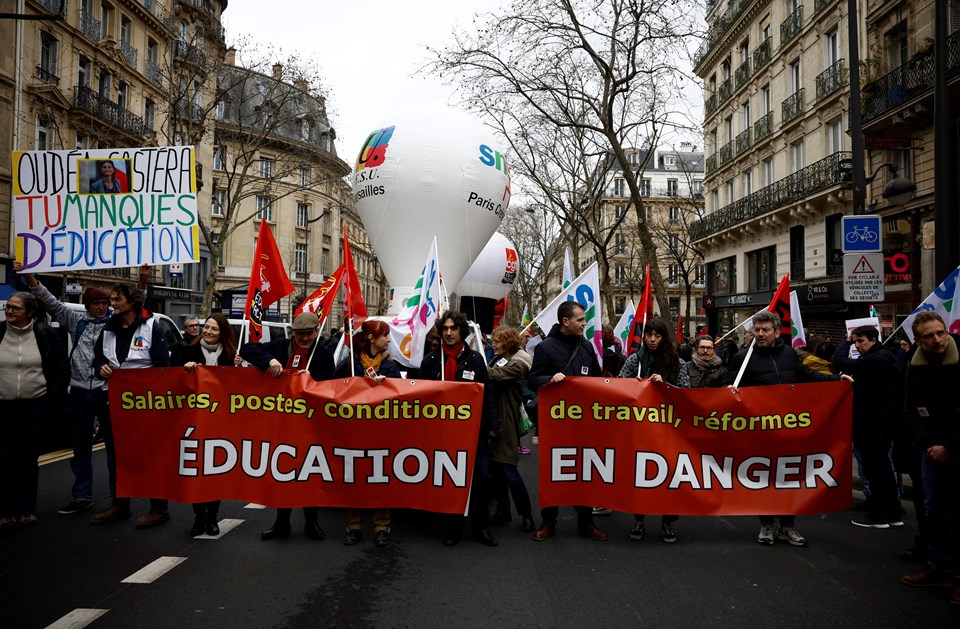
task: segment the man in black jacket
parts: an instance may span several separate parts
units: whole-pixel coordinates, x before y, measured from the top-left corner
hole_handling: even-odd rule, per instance
[[[244,360],[264,372],[268,372],[274,378],[280,376],[285,369],[307,370],[315,381],[332,379],[335,366],[332,354],[318,340],[319,333],[317,315],[305,311],[295,318],[292,325],[293,339],[282,338],[265,343],[247,343],[240,348],[239,353]],[[290,524],[292,509],[277,509],[276,519],[272,527],[260,534],[263,541],[290,536],[291,528]],[[318,523],[318,507],[304,507],[305,523],[305,535],[311,539],[322,540],[325,535]]]
[[[583,336],[586,325],[585,307],[577,302],[565,301],[557,308],[558,323],[553,325],[546,339],[537,346],[531,370],[527,378],[527,387],[535,393],[540,387],[561,382],[568,376],[601,376],[602,372],[593,347]],[[596,527],[593,521],[592,508],[587,506],[575,506],[578,523],[578,534],[597,541],[607,541],[607,534]],[[559,513],[559,507],[546,507],[541,510],[541,525],[534,535],[535,541],[544,541],[556,535],[556,524]]]
[[[467,316],[460,311],[446,310],[437,322],[441,340],[441,346],[424,356],[420,366],[419,377],[424,380],[479,383],[485,385],[477,449],[469,505],[472,539],[486,546],[497,546],[498,542],[489,531],[490,518],[489,511],[490,496],[489,477],[489,440],[500,432],[500,419],[489,378],[484,356],[466,345],[465,340],[471,333]],[[453,546],[460,540],[463,518],[458,516],[450,516],[443,540],[444,546]]]
[[[762,311],[753,316],[753,337],[755,344],[751,358],[747,364],[739,386],[756,386],[810,382],[835,381],[841,379],[852,381],[852,377],[817,373],[802,363],[794,350],[781,340],[781,318],[770,311]],[[807,541],[795,528],[795,515],[779,515],[780,527],[774,532],[775,516],[760,516],[761,527],[757,542],[764,545],[773,545],[775,537],[794,546],[807,546]],[[722,384],[732,386],[748,354],[749,348],[736,353]]]
[[[949,602],[960,605],[960,525],[957,518],[960,513],[960,405],[955,388],[960,379],[960,336],[949,334],[940,315],[932,312],[920,312],[914,320],[912,328],[919,347],[907,367],[903,411],[904,421],[915,443],[923,453],[921,460],[925,510],[928,531],[927,548],[927,566],[919,572],[901,577],[904,584],[917,587],[948,587],[954,579]]]
[[[886,528],[903,525],[898,494],[890,452],[892,444],[890,401],[898,369],[897,358],[880,343],[878,330],[872,326],[860,326],[852,331],[853,344],[846,340],[840,343],[832,360],[837,371],[854,376],[853,423],[853,444],[862,468],[868,490],[866,514],[851,521],[853,525],[869,528]],[[856,359],[849,357],[851,346],[855,346],[860,356]]]

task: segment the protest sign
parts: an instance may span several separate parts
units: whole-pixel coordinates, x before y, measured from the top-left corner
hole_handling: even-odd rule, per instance
[[[110,403],[117,456],[117,495],[165,498],[187,503],[226,499],[242,500],[274,507],[320,506],[366,508],[405,507],[445,513],[464,513],[467,505],[479,429],[483,387],[477,383],[416,381],[389,378],[379,385],[364,377],[315,382],[306,374],[284,374],[274,380],[255,369],[199,367],[192,374],[179,369],[116,370],[110,382]]]
[[[28,272],[80,270],[192,262],[199,261],[199,238],[194,149],[190,147],[151,147],[147,148],[59,151],[19,151],[13,153],[13,203],[16,257]]]
[[[851,440],[852,386],[846,382],[750,387],[738,389],[680,389],[647,380],[568,377],[560,384],[542,386],[539,391],[539,506],[599,504],[626,513],[662,513],[686,515],[744,515],[820,513],[848,509],[851,503]]]

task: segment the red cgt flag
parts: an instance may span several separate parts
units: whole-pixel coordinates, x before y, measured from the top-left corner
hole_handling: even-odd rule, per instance
[[[299,305],[294,314],[295,317],[304,312],[309,312],[317,315],[318,321],[322,321],[330,313],[343,278],[343,271],[344,267],[342,264],[331,276]]]
[[[344,273],[343,282],[346,290],[345,311],[345,319],[352,320],[351,329],[358,327],[368,316],[362,291],[354,264],[347,236],[347,229],[345,224],[343,228],[344,244],[344,261],[343,265]]]
[[[637,307],[627,344],[627,356],[638,350],[642,344],[643,334],[643,330],[646,323],[652,316],[653,312],[653,303],[651,291],[650,276],[650,265],[647,265],[644,281],[644,287],[639,305]]]
[[[790,294],[790,286],[789,273],[782,278],[767,310],[779,316],[781,320],[781,335],[785,340],[790,338],[792,332],[791,323]],[[791,344],[787,342],[788,347]]]
[[[249,342],[259,342],[262,336],[262,319],[263,311],[275,302],[294,291],[294,287],[287,275],[275,240],[266,221],[261,221],[257,244],[254,256],[249,287],[243,316],[250,321],[249,330]]]

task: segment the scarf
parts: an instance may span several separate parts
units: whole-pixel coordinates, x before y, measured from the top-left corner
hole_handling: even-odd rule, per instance
[[[692,359],[696,368],[701,371],[707,371],[720,365],[722,362],[719,356],[717,356],[715,352],[709,360],[705,360],[697,354],[693,354]]]
[[[222,352],[223,348],[222,344],[219,343],[212,345],[201,339],[200,344],[202,348],[206,366],[214,366],[218,365],[218,359]]]
[[[374,356],[370,356],[363,351],[360,355],[360,361],[363,371],[363,376],[368,378],[368,371],[371,367],[376,375],[379,373],[384,355],[382,352]]]
[[[442,351],[444,355],[444,380],[449,381],[456,381],[457,363],[456,358],[464,348],[464,344],[462,342],[453,348],[448,347],[446,344],[442,344]]]

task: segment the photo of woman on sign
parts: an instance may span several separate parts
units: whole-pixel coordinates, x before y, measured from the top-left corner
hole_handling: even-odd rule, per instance
[[[89,185],[89,193],[94,194],[115,194],[129,192],[126,175],[123,169],[118,169],[113,160],[97,160],[96,165],[96,178],[91,181]]]

